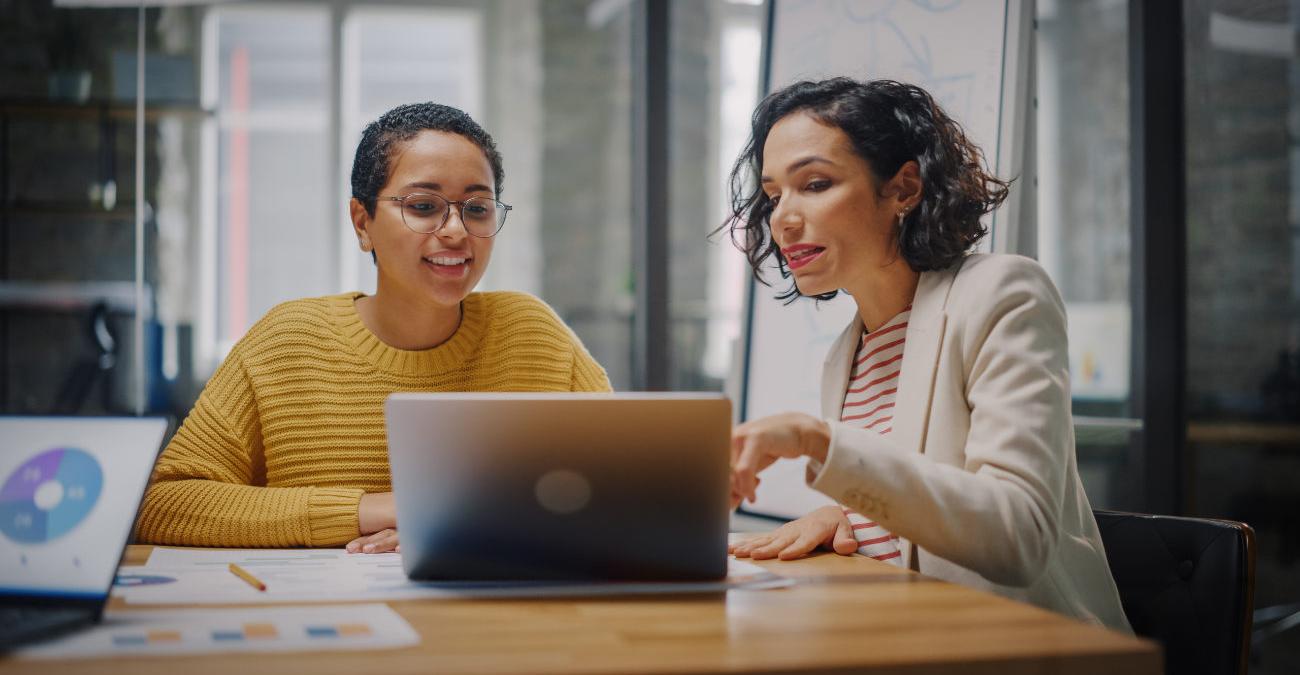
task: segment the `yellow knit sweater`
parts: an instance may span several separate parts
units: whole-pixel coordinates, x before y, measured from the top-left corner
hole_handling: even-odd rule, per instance
[[[382,403],[390,393],[402,391],[609,391],[607,375],[547,304],[527,294],[510,292],[472,293],[464,301],[461,325],[447,342],[426,351],[404,351],[387,346],[364,326],[355,308],[356,293],[292,301],[275,307],[240,340],[207,384],[191,412],[158,461],[139,516],[137,535],[141,541],[160,544],[241,547],[339,546],[358,536],[358,504],[363,493],[391,491]]]

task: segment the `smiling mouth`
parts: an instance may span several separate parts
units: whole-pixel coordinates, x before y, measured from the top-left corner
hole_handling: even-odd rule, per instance
[[[452,266],[461,265],[469,261],[470,259],[466,257],[438,256],[433,257],[424,257],[423,260],[431,264],[441,266]]]
[[[826,250],[824,247],[812,246],[798,248],[783,252],[786,259],[787,265],[791,271],[798,269],[810,263],[819,257]]]
[[[429,257],[422,257],[422,261],[434,275],[448,279],[464,279],[467,275],[471,258],[463,256],[438,255]]]

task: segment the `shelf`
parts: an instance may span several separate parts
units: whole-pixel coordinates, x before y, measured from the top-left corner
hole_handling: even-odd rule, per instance
[[[131,281],[61,282],[0,281],[0,308],[74,312],[86,311],[99,302],[106,302],[111,312],[131,314],[135,313],[135,283]],[[145,317],[152,316],[152,289],[145,285]]]
[[[1216,445],[1250,445],[1291,446],[1300,450],[1300,424],[1291,423],[1213,422],[1193,422],[1188,425],[1187,437],[1189,442]]]
[[[133,202],[119,203],[111,210],[106,210],[88,201],[83,203],[55,202],[44,203],[25,201],[11,203],[4,211],[11,217],[71,217],[81,219],[134,221],[135,213]]]
[[[52,99],[0,99],[0,114],[43,115],[62,117],[109,117],[117,119],[133,120],[136,113],[135,101],[121,101],[102,99],[93,99],[82,102],[68,101]],[[184,116],[201,117],[213,115],[214,111],[202,108],[195,102],[173,101],[154,101],[145,104],[145,116],[149,121],[162,116]]]
[[[1076,436],[1076,444],[1094,446],[1128,446],[1134,432],[1141,431],[1143,425],[1141,419],[1085,416],[1073,416]]]

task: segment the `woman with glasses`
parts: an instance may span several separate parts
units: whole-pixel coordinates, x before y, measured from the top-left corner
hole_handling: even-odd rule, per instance
[[[822,376],[822,418],[789,412],[747,422],[733,431],[733,503],[754,498],[759,472],[780,458],[809,457],[808,484],[839,502],[731,547],[738,557],[795,559],[820,546],[848,555],[857,552],[935,577],[989,591],[1122,630],[1129,630],[1094,518],[1079,478],[1071,417],[1065,310],[1059,294],[1039,264],[1025,257],[968,252],[987,232],[980,219],[1006,199],[1008,184],[986,173],[981,152],[925,90],[897,82],[839,79],[797,83],[767,96],[753,116],[751,141],[733,170],[734,212],[728,224],[755,271],[772,255],[795,284],[781,297],[829,299],[845,290],[857,306],[856,316],[831,348]]]
[[[248,331],[210,379],[192,411],[159,460],[137,524],[140,540],[160,544],[238,547],[337,547],[366,553],[395,550],[398,543],[382,406],[389,393],[404,391],[610,391],[606,374],[554,312],[538,298],[520,292],[472,292],[488,266],[495,238],[512,208],[499,200],[503,177],[502,160],[491,137],[463,111],[430,102],[396,107],[365,128],[352,165],[350,215],[361,250],[372,254],[379,275],[375,295],[352,293],[292,301],[277,306]]]

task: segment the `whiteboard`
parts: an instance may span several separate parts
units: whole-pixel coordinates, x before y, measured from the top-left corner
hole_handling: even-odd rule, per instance
[[[796,81],[845,75],[860,79],[894,79],[926,88],[984,151],[988,164],[1000,176],[1018,176],[1023,165],[1029,82],[1028,56],[1032,35],[1032,0],[772,0],[768,45],[768,92]],[[855,314],[855,305],[845,294],[827,303],[802,298],[787,306],[773,297],[791,283],[780,278],[774,263],[763,273],[771,287],[750,283],[742,412],[744,420],[787,411],[803,412],[819,417],[820,379],[823,361],[830,345]],[[794,518],[832,501],[805,486],[805,460],[781,460],[762,474],[755,504],[745,504],[745,511]],[[992,232],[1013,232],[1017,185],[1004,207],[987,222]]]

